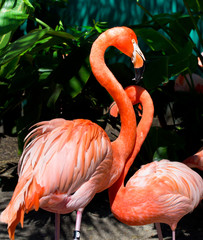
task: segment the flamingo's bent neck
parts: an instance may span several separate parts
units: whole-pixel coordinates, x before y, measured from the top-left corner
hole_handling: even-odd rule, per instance
[[[90,62],[93,74],[101,85],[106,89],[116,102],[118,106],[120,112],[121,122],[121,130],[119,136],[112,144],[114,159],[121,161],[125,161],[131,153],[133,149],[135,141],[136,133],[136,119],[133,107],[131,102],[127,96],[123,88],[106,65],[104,60],[104,56],[106,49],[110,46],[116,46],[117,42],[117,38],[122,34],[127,34],[126,29],[124,28],[114,28],[114,31],[107,31],[101,35],[94,43],[91,50],[90,57]]]
[[[109,188],[109,194],[110,204],[112,204],[115,198],[116,194],[124,188],[124,181],[129,169],[138,153],[139,153],[141,147],[147,135],[152,124],[154,112],[154,109],[153,102],[149,94],[146,90],[141,87],[137,86],[131,86],[126,89],[127,94],[130,98],[133,104],[141,103],[143,112],[142,113],[142,117],[138,125],[137,129],[136,142],[134,146],[134,148],[131,155],[130,156],[127,160],[123,171],[121,175],[117,181]]]

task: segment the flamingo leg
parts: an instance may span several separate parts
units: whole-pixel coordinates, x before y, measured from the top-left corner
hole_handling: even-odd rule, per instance
[[[60,238],[60,214],[59,213],[55,213],[55,240],[59,240]]]
[[[173,230],[172,233],[172,240],[175,240],[175,230]]]
[[[156,228],[159,240],[163,240],[163,237],[160,223],[155,223]]]
[[[80,229],[81,225],[82,215],[84,209],[82,208],[77,211],[76,221],[74,233],[73,239],[75,240],[79,240],[80,238]]]

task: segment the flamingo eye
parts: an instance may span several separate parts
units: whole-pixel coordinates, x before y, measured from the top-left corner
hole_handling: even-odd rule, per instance
[[[133,47],[134,49],[131,60],[132,60],[132,62],[135,66],[136,58],[136,54],[139,54],[143,60],[144,62],[145,60],[145,58],[143,54],[135,40],[136,39],[132,39]]]

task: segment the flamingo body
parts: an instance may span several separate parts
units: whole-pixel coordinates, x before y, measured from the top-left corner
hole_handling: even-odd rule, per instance
[[[159,162],[153,162],[143,166],[130,178],[125,187],[119,190],[111,205],[111,209],[116,218],[122,222],[129,225],[142,225],[161,222],[170,225],[171,229],[175,230],[178,222],[183,216],[192,211],[199,203],[203,196],[203,182],[201,177],[196,173],[184,164],[177,162],[171,162],[167,160],[162,160]]]
[[[175,239],[175,231],[178,221],[185,215],[193,210],[203,198],[203,180],[196,172],[189,168],[186,164],[178,162],[171,162],[167,160],[162,160],[159,162],[152,162],[141,167],[128,181],[124,187],[124,181],[129,169],[140,149],[147,135],[152,123],[154,110],[153,103],[151,98],[147,91],[140,87],[136,86],[130,86],[126,88],[126,92],[133,104],[141,103],[142,107],[142,117],[137,128],[137,133],[135,146],[131,155],[126,162],[123,172],[119,178],[109,189],[109,195],[111,210],[115,217],[122,222],[129,225],[143,225],[153,223],[165,223],[169,225],[173,232],[173,239]],[[111,106],[110,112],[116,117],[119,111],[115,102]],[[201,151],[196,155],[201,156],[202,152]],[[191,158],[187,162],[191,162]]]
[[[111,143],[106,133],[102,128],[88,120],[80,119],[71,121],[67,121],[63,119],[56,119],[39,123],[35,125],[36,128],[27,136],[24,150],[18,166],[19,179],[11,200],[8,206],[0,215],[0,221],[7,223],[8,227],[9,237],[13,240],[16,226],[20,221],[23,227],[24,213],[34,209],[42,208],[48,211],[56,213],[56,220],[59,219],[58,214],[72,212],[74,209],[78,211],[75,230],[79,232],[83,208],[89,203],[96,193],[108,188],[117,180],[121,173],[125,163],[132,151],[134,146],[136,134],[136,119],[132,104],[121,85],[107,67],[104,60],[104,56],[106,49],[110,46],[116,47],[125,54],[130,57],[135,68],[143,69],[144,57],[137,44],[137,38],[134,32],[130,29],[126,27],[116,27],[103,32],[93,44],[90,55],[90,62],[93,73],[98,81],[109,93],[117,103],[121,117],[121,130],[119,136],[115,141]],[[56,239],[59,239],[59,229],[56,230]],[[137,80],[142,76],[139,74]],[[127,111],[128,115],[124,115]],[[55,226],[59,226],[58,222]]]
[[[104,130],[94,123],[88,120],[80,120],[67,121],[63,119],[56,119],[46,122],[38,123],[36,128],[27,136],[27,144],[19,162],[19,181],[9,205],[1,215],[1,220],[7,222],[11,239],[13,236],[13,230],[18,222],[23,220],[24,211],[28,212],[33,209],[38,210],[39,207],[52,212],[65,214],[86,206],[96,193],[102,190],[108,183],[108,178],[112,163],[112,149],[110,141]],[[31,138],[32,140],[28,143]]]

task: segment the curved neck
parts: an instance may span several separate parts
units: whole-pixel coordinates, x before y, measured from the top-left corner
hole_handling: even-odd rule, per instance
[[[116,41],[117,35],[110,35],[108,31],[106,31],[93,43],[90,55],[90,62],[93,74],[101,85],[105,88],[116,102],[118,106],[120,114],[121,120],[121,130],[119,136],[112,144],[114,161],[116,160],[120,161],[124,161],[128,158],[132,151],[134,146],[136,134],[136,119],[133,107],[131,102],[127,96],[123,88],[106,65],[104,60],[104,56],[106,49],[110,46],[114,46]]]
[[[142,104],[143,114],[142,112],[142,117],[138,125],[137,130],[136,142],[133,150],[130,156],[127,160],[125,166],[121,175],[117,181],[109,189],[109,193],[110,205],[113,202],[118,191],[122,190],[124,187],[124,181],[129,169],[138,153],[139,153],[141,147],[147,135],[152,124],[154,112],[154,108],[152,100],[148,92],[144,89],[140,87],[136,86],[134,86],[136,90],[136,102],[133,103],[135,104],[140,103]]]

